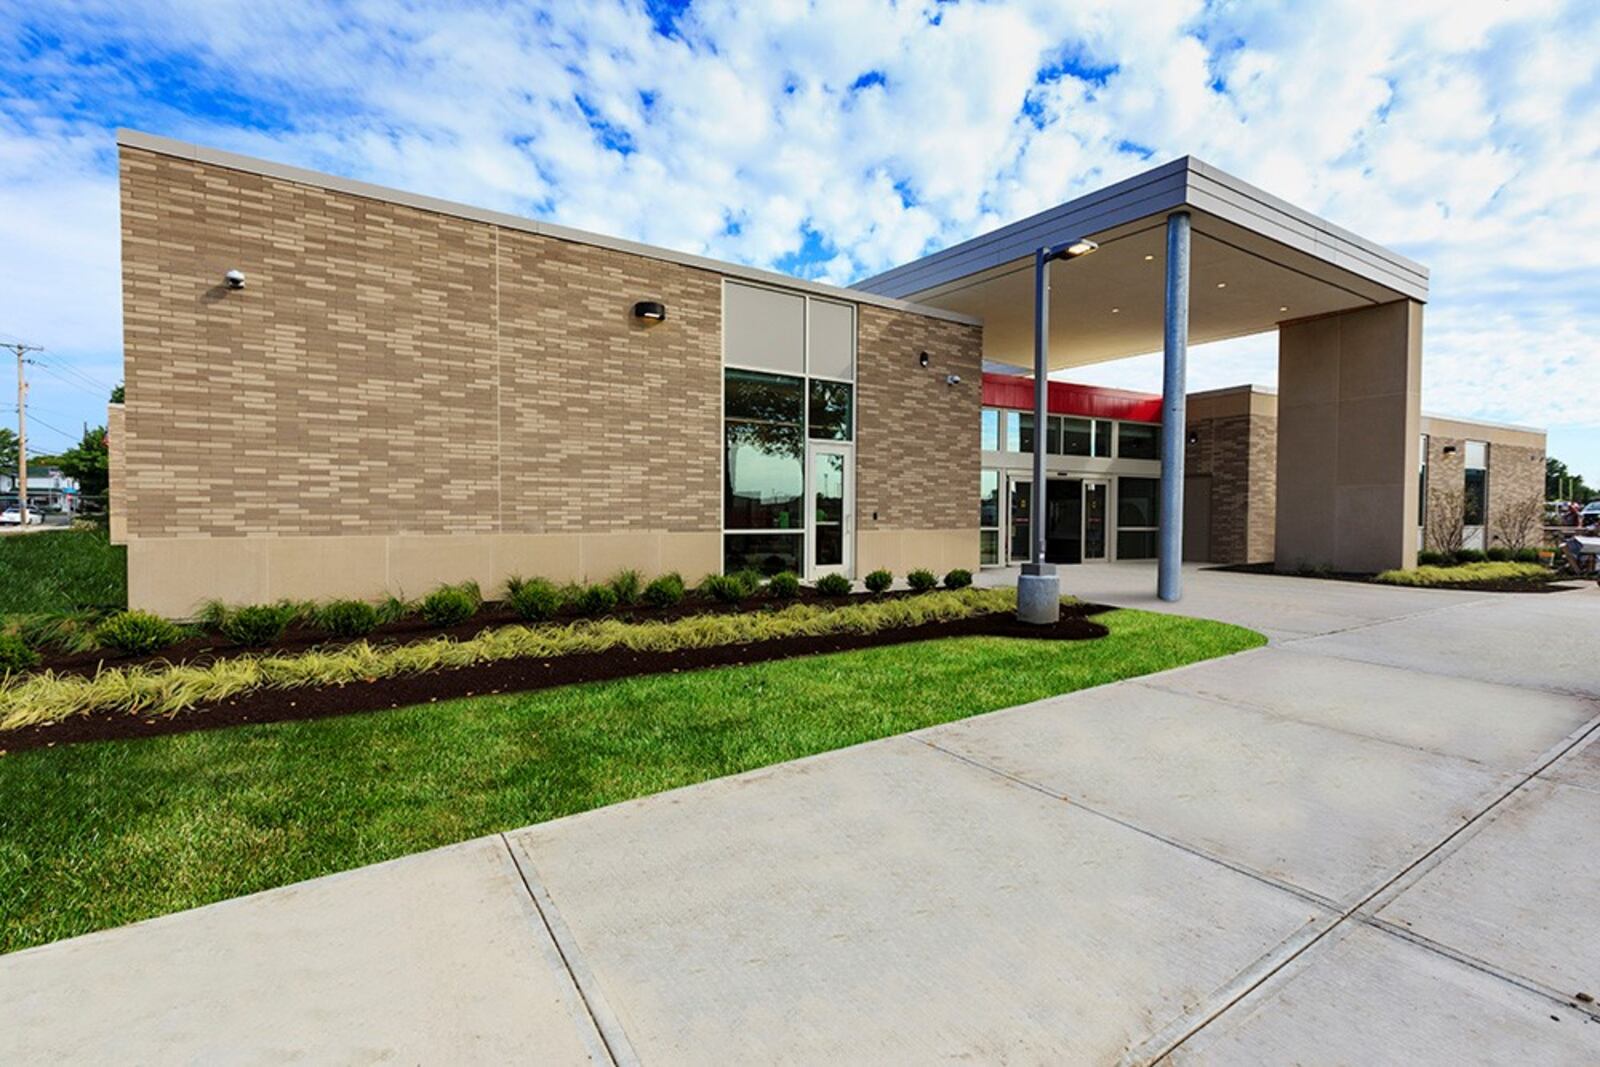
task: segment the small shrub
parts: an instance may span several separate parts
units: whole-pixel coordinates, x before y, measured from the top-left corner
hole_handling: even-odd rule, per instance
[[[839,573],[829,573],[818,579],[816,583],[817,592],[822,595],[832,597],[840,597],[849,594],[854,586],[851,580]]]
[[[648,605],[659,608],[670,608],[680,603],[685,595],[685,584],[681,576],[674,571],[657,577],[647,584],[641,594],[642,600]]]
[[[907,573],[907,583],[914,592],[926,592],[935,588],[938,580],[934,573],[926,569],[917,569]]]
[[[196,623],[206,631],[219,632],[226,621],[230,611],[221,599],[211,599],[203,603],[196,617]]]
[[[1493,562],[1508,562],[1512,560],[1512,553],[1510,549],[1502,546],[1495,546],[1489,548],[1485,553],[1486,560]]]
[[[794,573],[786,570],[773,575],[768,582],[767,589],[768,595],[775,599],[784,600],[793,600],[799,596],[801,588],[800,578]]]
[[[743,598],[753,597],[760,592],[762,584],[762,576],[758,570],[747,568],[732,573],[728,577],[735,582],[740,591]]]
[[[893,582],[893,573],[886,569],[877,569],[867,574],[863,581],[867,591],[874,593],[881,593],[889,589]]]
[[[1486,562],[1486,555],[1482,550],[1462,548],[1454,551],[1453,556],[1455,564],[1478,563]]]
[[[616,603],[626,605],[637,602],[641,593],[642,580],[639,571],[632,569],[626,569],[615,574],[608,580],[608,584],[615,596]]]
[[[949,589],[960,589],[969,587],[972,583],[972,574],[969,569],[957,568],[947,572],[944,578],[944,586]]]
[[[39,655],[33,650],[18,636],[8,633],[0,633],[0,677],[25,670],[37,665],[40,659]]]
[[[617,604],[617,594],[610,584],[595,583],[585,587],[577,595],[574,601],[575,608],[582,614],[592,616],[603,615],[613,610]]]
[[[383,600],[376,608],[379,624],[385,624],[399,621],[415,613],[417,609],[417,605],[398,596],[390,595]]]
[[[746,597],[744,585],[732,575],[724,575],[710,574],[703,578],[697,589],[700,595],[725,603],[737,603]]]
[[[142,611],[124,611],[113,616],[97,627],[96,636],[100,644],[128,655],[145,655],[179,642],[184,632],[176,625],[161,617]]]
[[[228,612],[219,626],[219,632],[230,641],[241,646],[260,646],[270,644],[280,639],[296,612],[292,605],[250,605]]]
[[[1451,563],[1452,559],[1448,553],[1428,550],[1420,550],[1417,554],[1417,565],[1422,566],[1445,566]]]
[[[507,581],[507,602],[515,613],[525,620],[538,621],[550,619],[558,613],[563,603],[563,592],[551,582],[537,578],[525,580],[514,578]]]
[[[1528,546],[1514,550],[1513,555],[1513,561],[1521,563],[1539,563],[1541,560],[1539,549],[1535,547]]]
[[[465,621],[476,613],[481,603],[481,596],[475,583],[442,586],[431,593],[422,601],[421,614],[426,621],[437,627],[449,627]]]
[[[336,637],[350,639],[368,634],[379,624],[378,610],[372,605],[362,600],[348,599],[332,601],[318,609],[314,625]]]

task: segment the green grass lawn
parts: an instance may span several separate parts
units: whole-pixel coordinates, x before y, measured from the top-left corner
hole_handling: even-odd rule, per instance
[[[95,607],[123,608],[126,604],[126,547],[110,545],[104,529],[74,529],[57,531],[0,536],[0,616],[21,613],[51,613]]]
[[[471,699],[321,721],[279,724],[19,752],[0,757],[0,953],[518,827],[704,780],[1258,646],[1265,639],[1237,626],[1141,612],[1118,611],[1100,617],[1112,634],[1099,641],[1050,643],[998,638],[950,639],[749,666],[568,687],[529,694]]]

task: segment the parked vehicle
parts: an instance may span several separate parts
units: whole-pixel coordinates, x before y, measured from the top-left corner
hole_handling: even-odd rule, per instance
[[[1588,502],[1580,511],[1580,525],[1585,526],[1600,524],[1600,499]]]
[[[10,500],[3,505],[4,510],[0,510],[0,525],[21,525],[22,518],[20,506],[16,500]],[[28,525],[41,525],[43,521],[42,510],[30,503],[28,510]]]

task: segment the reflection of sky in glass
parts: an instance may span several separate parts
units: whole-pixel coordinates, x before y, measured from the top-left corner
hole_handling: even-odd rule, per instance
[[[796,499],[801,496],[803,485],[802,467],[797,458],[791,454],[774,455],[754,444],[741,443],[731,446],[728,462],[733,495],[768,503]]]

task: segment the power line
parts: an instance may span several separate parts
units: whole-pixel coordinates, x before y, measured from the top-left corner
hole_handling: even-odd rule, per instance
[[[111,387],[107,384],[69,364],[55,361],[54,357],[44,357],[40,364],[48,366],[88,385],[108,392]]]

